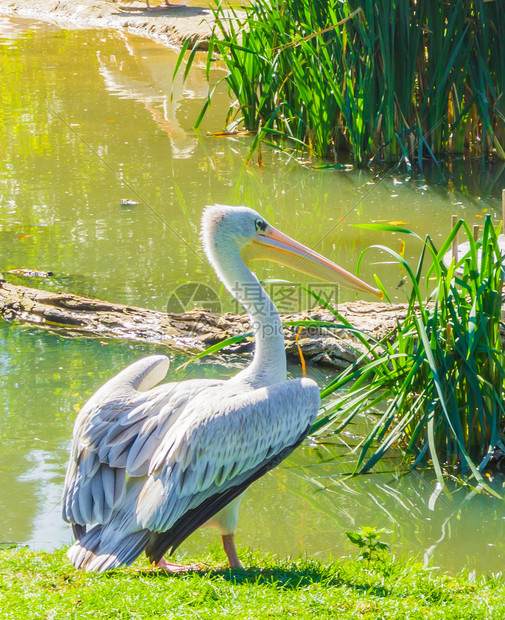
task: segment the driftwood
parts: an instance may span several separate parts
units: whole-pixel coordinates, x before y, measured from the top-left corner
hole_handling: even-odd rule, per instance
[[[247,332],[250,328],[248,316],[229,313],[221,315],[202,310],[194,310],[179,314],[165,313],[83,297],[69,293],[57,293],[15,285],[0,278],[0,315],[3,319],[52,331],[66,337],[91,337],[127,339],[162,344],[175,351],[194,354],[226,338]],[[321,327],[301,330],[298,342],[306,359],[314,363],[343,369],[358,358],[362,346],[353,334],[343,329]],[[363,302],[347,302],[339,305],[338,311],[355,327],[366,332],[375,338],[381,338],[394,328],[397,319],[405,315],[406,305]],[[320,308],[302,313],[281,316],[284,321],[295,321],[310,319],[335,323],[335,318],[329,311]],[[287,354],[299,358],[296,337],[299,327],[286,327],[285,332]],[[249,339],[227,348],[222,353],[252,351],[253,342]]]

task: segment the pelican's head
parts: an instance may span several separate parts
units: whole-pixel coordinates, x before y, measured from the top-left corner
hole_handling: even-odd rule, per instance
[[[246,263],[252,260],[270,260],[285,265],[323,281],[340,284],[352,289],[382,297],[382,293],[316,252],[292,239],[273,227],[259,214],[251,208],[240,206],[212,205],[205,208],[202,219],[202,239],[207,256],[216,269],[225,253],[231,256],[238,251]]]

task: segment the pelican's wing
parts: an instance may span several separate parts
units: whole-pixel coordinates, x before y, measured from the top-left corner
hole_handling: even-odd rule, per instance
[[[299,379],[257,389],[231,381],[200,386],[178,411],[176,422],[143,454],[144,434],[138,433],[129,448],[126,466],[135,469],[142,463],[142,470],[149,454],[149,465],[145,475],[128,479],[124,497],[106,523],[96,525],[70,548],[68,557],[76,567],[100,572],[133,562],[145,549],[150,559],[157,562],[168,549],[173,550],[190,534],[234,499],[252,482],[280,461],[303,439],[317,413],[320,401],[318,386],[309,379]],[[190,382],[183,382],[180,389],[185,390]]]
[[[200,390],[223,382],[202,379],[163,385],[150,389],[165,377],[169,364],[167,356],[158,355],[144,358],[130,365],[99,389],[84,406],[76,419],[71,450],[62,499],[63,520],[79,526],[84,526],[93,522],[106,523],[114,510],[119,508],[124,500],[126,475],[132,477],[146,475],[149,462],[169,428],[175,422],[189,400]],[[76,538],[80,538],[85,531],[85,527],[75,527]]]
[[[185,409],[174,432],[167,436],[152,458],[148,478],[139,495],[136,507],[137,526],[152,532],[146,551],[151,560],[158,561],[168,549],[174,550],[185,538],[228,504],[255,480],[278,463],[294,449],[306,435],[317,413],[320,402],[319,388],[311,379],[293,380],[254,390],[229,383],[212,390],[212,398],[206,390],[195,396]]]

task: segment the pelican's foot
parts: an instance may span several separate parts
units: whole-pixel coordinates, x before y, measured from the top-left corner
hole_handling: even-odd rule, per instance
[[[202,570],[198,564],[188,565],[182,565],[174,563],[169,562],[163,558],[156,564],[156,567],[167,572],[171,574],[190,572]]]

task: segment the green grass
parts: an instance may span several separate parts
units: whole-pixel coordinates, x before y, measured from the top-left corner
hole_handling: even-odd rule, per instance
[[[126,618],[134,620],[152,618],[244,619],[275,618],[313,618],[322,619],[359,618],[366,620],[412,619],[475,620],[505,617],[505,584],[502,576],[472,579],[464,574],[452,577],[435,570],[426,570],[413,562],[388,559],[367,566],[366,562],[345,559],[325,564],[311,560],[281,561],[251,553],[241,553],[249,569],[232,571],[224,569],[221,555],[216,551],[205,558],[206,572],[174,577],[152,572],[146,563],[102,575],[79,573],[69,564],[62,550],[51,553],[26,550],[0,551],[0,615],[2,620],[84,618]]]

